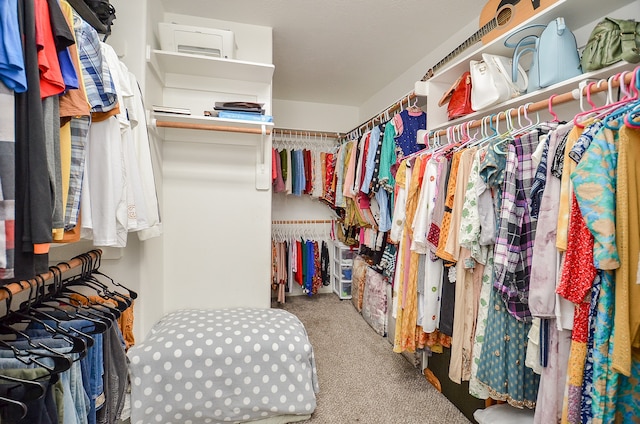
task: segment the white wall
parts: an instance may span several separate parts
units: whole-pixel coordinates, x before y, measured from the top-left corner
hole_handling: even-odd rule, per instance
[[[166,13],[163,20],[165,22],[219,29],[230,30],[234,32],[236,47],[235,59],[270,64],[272,63],[272,29],[268,27],[245,24],[172,13]]]
[[[179,131],[161,130],[164,135],[162,143],[163,207],[163,254],[158,264],[163,270],[163,296],[161,309],[164,313],[184,308],[269,307],[271,249],[270,245],[271,223],[271,190],[256,190],[256,164],[260,143],[270,155],[271,137],[212,131]],[[160,104],[189,107],[196,116],[213,108],[214,102],[236,100],[264,102],[267,113],[271,111],[271,84],[167,74]],[[236,59],[253,62],[272,63],[271,29],[252,25],[242,25],[214,20],[165,13],[164,21],[190,25],[233,30],[238,44]]]
[[[273,99],[274,118],[277,128],[299,129],[332,132],[345,132],[352,128],[359,118],[359,108],[346,106],[307,102],[293,101],[278,99]]]
[[[473,21],[463,26],[446,41],[448,42],[433,47],[432,51],[428,51],[424,57],[420,59],[416,56],[417,63],[408,69],[398,69],[398,77],[385,87],[380,87],[359,109],[359,114],[358,123],[352,126],[352,128],[359,124],[364,122],[383,111],[396,101],[414,90],[415,82],[423,78],[427,71],[449,54],[451,51],[461,44],[477,31],[478,27],[478,21]],[[425,46],[428,46],[428,40],[425,40]]]

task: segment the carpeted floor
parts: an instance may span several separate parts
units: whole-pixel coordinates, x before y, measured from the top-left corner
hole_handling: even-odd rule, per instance
[[[322,294],[311,297],[301,296],[287,298],[285,305],[274,305],[295,314],[305,325],[315,353],[320,389],[317,400],[318,405],[311,419],[303,423],[324,424],[348,424],[352,423],[375,424],[468,424],[469,420],[425,379],[423,375],[402,356],[393,352],[390,343],[384,338],[375,333],[359,314],[349,300],[341,300],[334,294]]]

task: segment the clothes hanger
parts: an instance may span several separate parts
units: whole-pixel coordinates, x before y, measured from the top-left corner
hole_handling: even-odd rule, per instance
[[[43,369],[47,372],[38,379],[40,380],[48,379],[49,383],[56,383],[59,374],[66,371],[71,368],[72,360],[67,355],[56,352],[52,353],[47,353],[48,349],[45,345],[36,346],[32,346],[35,350],[28,349],[26,350],[19,350],[6,341],[0,339],[0,346],[10,349],[14,353],[14,358],[26,365],[34,365]],[[46,363],[42,362],[43,359],[52,364],[51,366]]]
[[[586,88],[587,88],[586,92],[590,92],[590,88],[589,86],[593,83],[588,80],[590,79],[584,79],[586,80],[581,80],[578,84],[578,89],[577,89],[579,97],[579,107],[582,113],[587,112],[587,110],[586,110],[583,102],[586,96],[585,89]],[[592,105],[592,108],[596,106]],[[590,101],[589,99],[589,103],[591,103]]]
[[[553,94],[549,97],[548,104],[548,111],[549,113],[552,117],[553,118],[551,122],[560,122],[558,115],[553,111],[553,100],[557,95],[558,94]]]
[[[95,266],[93,258],[90,255],[84,254],[77,257],[81,259],[83,266],[83,271],[81,274],[80,278],[70,280],[65,286],[66,287],[77,285],[85,286],[93,289],[99,297],[101,297],[106,300],[112,300],[116,305],[116,309],[122,312],[131,306],[133,300],[122,293],[110,291],[108,287],[93,276],[95,270]]]
[[[11,326],[21,322],[34,322],[40,325],[42,329],[51,334],[53,338],[61,339],[70,344],[71,348],[70,353],[77,353],[83,356],[86,352],[88,343],[82,338],[72,334],[67,329],[63,328],[58,325],[54,326],[44,320],[52,321],[56,324],[60,324],[60,320],[52,317],[45,313],[32,308],[32,305],[38,300],[39,294],[39,285],[41,280],[44,289],[44,280],[41,276],[37,276],[35,280],[36,287],[35,294],[33,285],[29,284],[29,296],[27,301],[22,304],[18,310],[12,311],[4,318],[7,320],[0,323],[0,327],[15,334],[26,337],[33,347],[42,348],[54,354],[63,354],[41,342],[32,342],[31,338],[24,332],[17,330]],[[8,293],[7,302],[7,310],[9,310],[12,299],[9,288],[0,287]],[[91,338],[83,333],[78,332],[80,336]]]
[[[82,336],[98,334],[102,334],[112,325],[113,321],[108,317],[97,315],[92,315],[90,312],[84,313],[88,310],[80,305],[75,305],[69,302],[64,301],[57,296],[63,284],[62,276],[62,272],[58,266],[52,266],[50,269],[54,276],[54,281],[49,292],[40,303],[40,307],[46,307],[58,312],[53,315],[59,318],[62,313],[62,318],[66,320],[80,319],[88,321],[93,325],[89,328],[84,328],[80,331],[74,328],[71,328]],[[73,309],[73,311],[60,308],[54,303],[60,303]],[[54,304],[48,303],[53,301]]]
[[[506,155],[507,151],[500,150],[501,146],[510,141],[513,140],[513,136],[507,131],[506,133],[500,133],[499,128],[499,118],[500,114],[505,112],[499,112],[495,115],[496,117],[496,126],[494,130],[498,136],[496,141],[493,146],[494,151],[498,154],[502,155]]]
[[[11,290],[3,285],[0,289],[6,291],[8,295],[5,301],[8,314],[0,322],[0,330],[4,330],[19,337],[23,340],[30,346],[37,350],[21,350],[11,345],[8,341],[0,340],[0,346],[10,349],[13,353],[15,358],[26,365],[30,365],[34,364],[45,369],[47,372],[44,376],[52,378],[57,378],[57,374],[66,371],[71,367],[72,361],[68,356],[59,352],[40,342],[36,342],[27,334],[22,331],[8,325],[7,321],[15,311],[11,311],[12,295]],[[49,366],[40,360],[45,358],[53,364],[53,366]]]
[[[52,300],[75,308],[80,312],[78,312],[83,318],[87,315],[94,318],[102,321],[109,326],[119,318],[121,314],[119,310],[104,304],[94,305],[87,296],[79,292],[69,289],[65,286],[56,292]]]
[[[81,277],[77,277],[66,281],[63,287],[57,296],[69,299],[73,302],[79,302],[84,301],[82,305],[99,313],[108,312],[114,321],[120,317],[122,312],[118,307],[112,306],[107,303],[103,303],[96,305],[92,302],[88,296],[78,291],[72,289],[73,286],[87,286],[95,289],[93,286],[87,285]],[[75,295],[75,300],[73,295]]]
[[[627,102],[626,98],[620,101],[612,104],[607,103],[599,107],[596,106],[591,100],[591,89],[596,83],[592,82],[587,85],[586,90],[586,94],[587,102],[592,105],[592,109],[576,114],[573,120],[574,125],[580,128],[584,128],[585,126],[583,122],[591,118],[595,118],[606,115],[614,109]],[[599,80],[596,86],[600,86],[605,80]]]
[[[415,99],[413,104],[410,103],[410,95],[407,95],[407,100],[408,106],[407,110],[410,112],[417,113],[423,113],[422,109],[421,108],[417,106],[417,96]]]
[[[481,148],[490,140],[490,136],[487,129],[487,121],[492,118],[489,116],[484,116],[480,121],[480,125],[478,130],[475,135],[475,140],[467,146],[471,147],[477,147]],[[479,131],[480,137],[477,137]]]
[[[12,400],[21,401],[31,401],[39,399],[44,395],[46,388],[43,383],[35,380],[23,379],[7,375],[1,374],[0,370],[0,381],[11,383],[16,383],[22,387],[24,391],[22,395],[19,399],[15,398],[11,398]]]
[[[24,419],[28,413],[28,409],[25,403],[12,399],[0,396],[0,404],[1,408],[7,416],[16,417],[20,421]]]
[[[23,394],[19,399],[3,397],[0,397],[0,404],[4,403],[16,407],[21,407],[22,403],[21,401],[30,401],[39,399],[44,395],[45,391],[44,383],[32,380],[18,378],[2,374],[0,370],[0,381],[12,383],[17,383],[23,390]],[[5,287],[1,288],[8,292],[8,297],[6,301],[7,307],[7,313],[10,311],[12,296],[11,290]],[[10,348],[15,354],[17,351],[14,346],[10,346]]]
[[[640,128],[640,121],[636,120],[640,115],[640,103],[636,99],[635,104],[624,116],[623,121],[626,126],[633,129],[637,129]],[[640,91],[640,76],[636,76],[636,91]],[[639,70],[640,73],[640,67]]]
[[[620,107],[606,116],[603,120],[603,125],[607,128],[615,131],[619,130],[622,120],[619,118],[624,118],[624,114],[628,112],[634,108],[639,97],[640,87],[636,87],[638,80],[640,77],[640,66],[635,68],[634,72],[633,72],[629,86],[629,96],[627,104]],[[621,82],[623,80],[621,76]]]
[[[470,125],[471,125],[471,121],[467,121],[469,122],[459,124],[453,127],[458,131],[459,136],[458,137],[458,141],[457,146],[454,147],[454,151],[459,151],[466,148],[470,148],[475,147],[471,145],[477,140],[475,138],[471,137],[468,130]]]
[[[530,102],[522,106],[523,108],[523,115],[525,119],[528,123],[528,125],[522,126],[519,121],[520,128],[517,133],[519,135],[529,132],[539,127],[541,123],[539,114],[540,113],[536,112],[536,121],[534,122],[529,118],[528,113],[528,108],[534,103]]]
[[[107,275],[99,271],[101,264],[101,256],[99,253],[96,257],[96,265],[93,270],[93,274],[101,275],[109,280],[112,285],[118,287],[122,288],[127,291],[128,297],[134,300],[138,297],[138,294],[134,291],[130,289],[122,284],[117,282],[113,279]]]
[[[636,106],[624,115],[623,120],[624,124],[629,128],[636,129],[640,129],[640,120],[637,120],[640,115],[640,104],[637,104]]]

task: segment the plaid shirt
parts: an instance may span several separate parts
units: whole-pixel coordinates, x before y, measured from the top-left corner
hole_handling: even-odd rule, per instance
[[[107,64],[102,57],[100,42],[97,32],[74,12],[74,28],[76,35],[78,49],[87,98],[91,107],[91,112],[107,112],[113,109],[117,106],[117,93]]]
[[[71,128],[71,152],[70,177],[65,216],[65,230],[72,230],[77,224],[80,207],[80,198],[84,174],[86,150],[86,144],[90,122],[89,116],[73,117],[70,122]]]
[[[509,313],[518,319],[527,322],[531,322],[531,315],[528,305],[529,282],[531,267],[531,260],[533,244],[535,236],[535,222],[530,218],[529,201],[531,189],[535,174],[535,170],[531,158],[538,141],[538,131],[536,130],[514,140],[508,147],[497,238],[494,253],[494,271],[495,275],[494,286],[501,294]]]

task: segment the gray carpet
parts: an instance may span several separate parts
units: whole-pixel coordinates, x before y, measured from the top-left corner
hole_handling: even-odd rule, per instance
[[[311,419],[303,423],[330,424],[362,423],[367,424],[458,424],[469,424],[469,420],[426,380],[424,376],[401,355],[394,353],[389,342],[371,329],[349,300],[340,300],[334,294],[323,294],[310,297],[302,296],[288,297],[284,305],[278,306],[296,315],[306,327],[316,358],[320,388],[317,400],[318,405]]]

